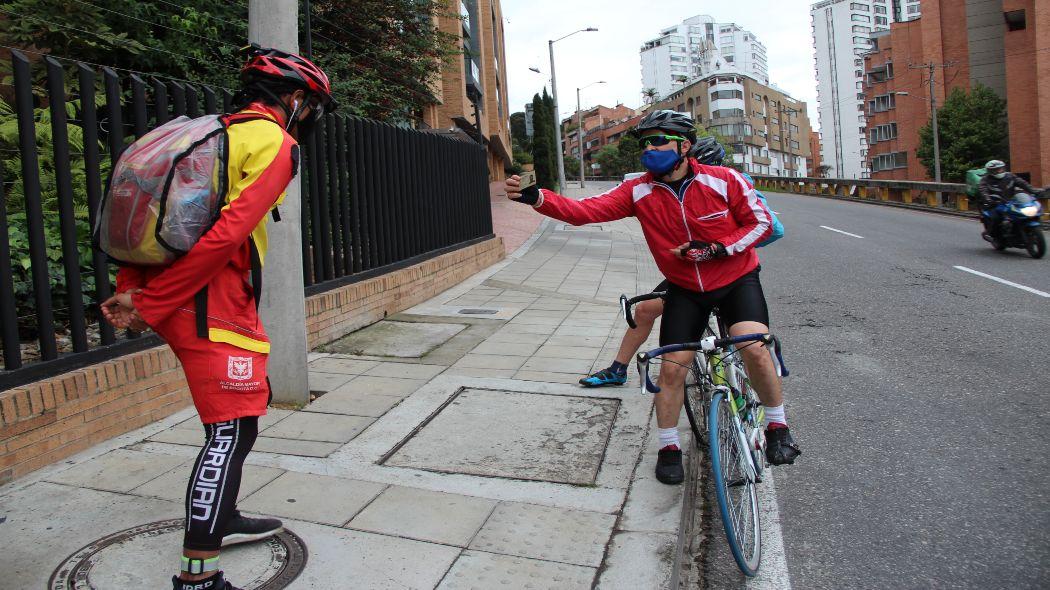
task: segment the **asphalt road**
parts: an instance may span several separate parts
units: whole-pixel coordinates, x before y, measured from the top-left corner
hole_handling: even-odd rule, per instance
[[[804,453],[795,466],[774,469],[789,579],[794,588],[1050,588],[1050,516],[1047,429],[1050,422],[1050,362],[1050,298],[956,269],[960,265],[1050,294],[1050,259],[1034,260],[1021,250],[997,252],[980,239],[978,221],[878,206],[775,193],[767,196],[788,230],[785,238],[759,252],[763,262],[762,278],[772,316],[772,329],[784,340],[786,360],[793,374],[785,383],[788,418]],[[743,586],[718,530],[714,530],[707,565],[707,585],[714,588]]]

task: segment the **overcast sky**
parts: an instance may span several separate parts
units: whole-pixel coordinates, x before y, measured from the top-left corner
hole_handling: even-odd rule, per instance
[[[581,101],[584,109],[599,103],[611,107],[619,102],[631,107],[640,106],[642,88],[639,49],[644,42],[658,36],[660,30],[697,14],[709,14],[719,23],[735,23],[755,34],[767,49],[770,81],[807,104],[812,126],[816,128],[816,88],[809,12],[810,0],[738,0],[731,2],[672,0],[502,0],[504,19],[510,107],[512,112],[519,111],[546,84],[549,89],[550,66],[547,41],[587,27],[598,27],[598,32],[579,33],[555,44],[556,73],[559,86],[559,108],[563,116],[575,112],[576,88],[601,80],[607,81],[581,91]],[[540,68],[542,75],[529,71],[530,66]]]

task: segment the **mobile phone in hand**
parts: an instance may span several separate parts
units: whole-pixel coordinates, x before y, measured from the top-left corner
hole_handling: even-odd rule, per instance
[[[535,171],[524,171],[520,174],[519,189],[523,189],[532,186],[536,184],[536,176]]]

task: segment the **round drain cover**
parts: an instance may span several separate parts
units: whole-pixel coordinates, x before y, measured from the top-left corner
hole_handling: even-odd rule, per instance
[[[78,550],[64,560],[52,574],[48,586],[49,590],[102,590],[112,588],[170,588],[170,580],[176,569],[181,551],[184,519],[173,519],[145,524],[108,535]],[[231,582],[246,590],[276,590],[284,588],[294,580],[304,568],[307,560],[307,551],[304,541],[292,532],[285,531],[265,541],[223,548],[220,567]]]

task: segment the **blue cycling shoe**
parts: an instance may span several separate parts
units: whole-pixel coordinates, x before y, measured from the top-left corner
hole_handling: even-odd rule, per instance
[[[580,384],[587,387],[599,387],[613,385],[624,385],[627,381],[626,373],[620,374],[614,371],[609,368],[605,368],[589,376],[579,380]]]

